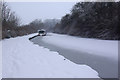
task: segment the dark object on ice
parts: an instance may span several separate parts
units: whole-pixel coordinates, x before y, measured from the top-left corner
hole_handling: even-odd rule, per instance
[[[42,30],[38,30],[38,36],[46,36],[47,33],[46,32],[44,29],[40,29]]]
[[[29,38],[29,40],[30,40],[40,35],[36,35],[34,36]]]
[[[65,58],[64,60],[66,60]]]
[[[36,35],[32,37],[29,38],[29,40],[30,40],[38,36],[46,36],[47,33],[46,32],[44,29],[40,29],[42,30],[38,30],[38,35]]]

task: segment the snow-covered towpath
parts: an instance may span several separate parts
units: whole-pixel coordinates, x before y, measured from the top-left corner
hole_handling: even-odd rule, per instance
[[[41,46],[36,45],[29,41],[28,38],[34,35],[36,34],[34,34],[32,35],[26,36],[14,38],[3,40],[2,41],[2,60],[3,58],[2,67],[2,77],[5,78],[99,78],[98,75],[98,73],[90,67],[86,65],[79,65],[74,63],[67,59],[66,59],[57,52],[51,51],[48,49]]]

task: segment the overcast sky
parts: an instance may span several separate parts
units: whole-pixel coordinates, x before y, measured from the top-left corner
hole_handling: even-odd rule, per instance
[[[13,12],[14,11],[15,11],[16,15],[20,17],[21,19],[22,24],[27,24],[32,21],[36,19],[40,19],[44,20],[47,19],[51,19],[56,18],[54,19],[59,19],[67,13],[70,13],[70,11],[73,6],[76,2],[8,2],[8,4]]]

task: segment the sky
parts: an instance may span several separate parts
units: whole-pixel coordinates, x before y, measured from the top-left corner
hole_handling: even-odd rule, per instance
[[[65,14],[70,13],[71,9],[72,9],[73,5],[75,5],[76,2],[8,2],[8,4],[12,11],[14,11],[19,18],[20,18],[21,22],[21,24],[27,24],[36,19],[42,19],[40,20],[51,19],[61,19],[61,16],[62,18]]]

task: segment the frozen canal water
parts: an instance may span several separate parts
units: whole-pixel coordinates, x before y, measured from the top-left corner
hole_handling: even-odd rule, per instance
[[[46,43],[42,40],[42,37],[36,37],[30,40],[35,44],[40,45],[38,46],[42,46],[49,49],[53,51],[56,51],[61,55],[68,59],[77,64],[85,64],[89,66],[98,72],[100,77],[103,78],[117,78],[118,76],[118,63],[117,61],[113,61],[104,57],[102,57],[86,53],[82,52],[80,52],[73,50],[66,49],[59,47],[55,45],[53,45]]]

